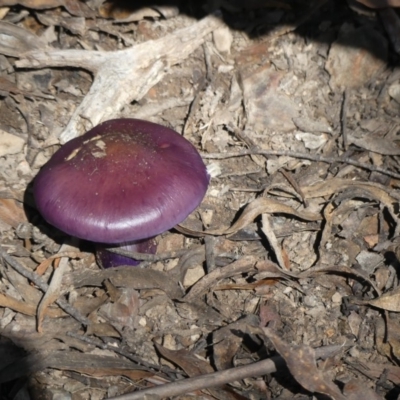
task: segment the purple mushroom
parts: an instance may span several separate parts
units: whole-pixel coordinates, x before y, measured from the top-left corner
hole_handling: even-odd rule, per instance
[[[176,132],[163,126],[146,121],[134,119],[114,119],[102,123],[83,135],[70,141],[60,148],[42,168],[35,179],[33,187],[35,201],[38,209],[46,221],[70,235],[93,242],[109,245],[133,246],[128,248],[145,252],[155,252],[155,242],[147,241],[183,221],[201,202],[207,189],[210,177],[199,154],[192,144]],[[105,267],[114,266],[121,263],[126,265],[128,258],[117,261],[117,256],[100,256]]]

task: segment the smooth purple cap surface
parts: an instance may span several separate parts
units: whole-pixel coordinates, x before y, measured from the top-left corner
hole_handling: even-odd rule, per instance
[[[109,243],[119,243],[153,237],[171,228],[185,219],[201,202],[207,189],[210,177],[199,154],[192,144],[176,132],[163,126],[145,121],[133,119],[117,119],[104,122],[81,136],[70,141],[60,148],[42,168],[35,179],[33,189],[36,205],[43,217],[51,224],[70,235],[94,242]]]

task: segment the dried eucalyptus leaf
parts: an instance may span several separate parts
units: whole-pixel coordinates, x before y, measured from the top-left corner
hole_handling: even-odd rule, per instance
[[[116,287],[128,287],[139,290],[144,289],[151,289],[155,288],[163,290],[171,298],[177,298],[181,297],[181,291],[176,281],[164,272],[155,270],[135,268],[118,267],[118,268],[96,271],[80,271],[71,273],[65,276],[63,280],[63,284],[77,288],[85,286],[101,286],[104,280],[109,279]]]
[[[23,53],[33,50],[43,49],[44,47],[39,37],[33,34],[29,31],[25,29],[8,22],[4,21],[0,21],[0,54],[13,57],[19,57]]]
[[[365,302],[368,304],[375,307],[389,311],[398,312],[400,312],[400,286],[389,292],[387,292],[381,296],[375,299]]]
[[[315,359],[316,358],[314,349],[309,346],[303,345],[294,346],[284,342],[282,339],[271,330],[267,328],[263,328],[266,335],[272,342],[275,348],[285,360],[288,368],[297,382],[312,393],[320,393],[328,395],[337,400],[342,400],[347,399],[340,392],[339,388],[331,381],[328,374],[324,373],[324,371],[317,367]]]

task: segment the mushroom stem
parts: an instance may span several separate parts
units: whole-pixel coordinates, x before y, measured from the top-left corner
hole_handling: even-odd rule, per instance
[[[201,202],[207,190],[210,178],[205,165],[195,147],[187,140],[172,129],[144,120],[126,118],[106,121],[87,132],[83,136],[73,139],[60,148],[43,167],[35,179],[33,190],[37,208],[48,223],[52,224],[66,233],[93,243],[98,243],[97,258],[100,265],[107,268],[123,265],[137,265],[138,261],[107,251],[114,247],[144,253],[155,253],[156,247],[154,237],[170,229],[185,219]]]
[[[100,244],[96,244],[96,260],[100,267],[104,269],[117,267],[120,266],[137,266],[141,261],[109,251],[108,249],[115,248],[119,248],[123,250],[143,253],[150,254],[156,254],[157,245],[156,240],[153,238],[148,239],[114,245]]]

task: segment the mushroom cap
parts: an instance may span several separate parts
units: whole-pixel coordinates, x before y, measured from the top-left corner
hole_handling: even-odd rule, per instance
[[[185,219],[201,202],[207,189],[210,177],[199,154],[192,144],[176,132],[166,127],[146,121],[134,119],[117,119],[104,122],[79,137],[68,142],[60,148],[42,168],[35,179],[33,187],[35,201],[38,209],[46,221],[68,234],[90,241],[104,243],[120,243],[153,237],[171,228]]]

